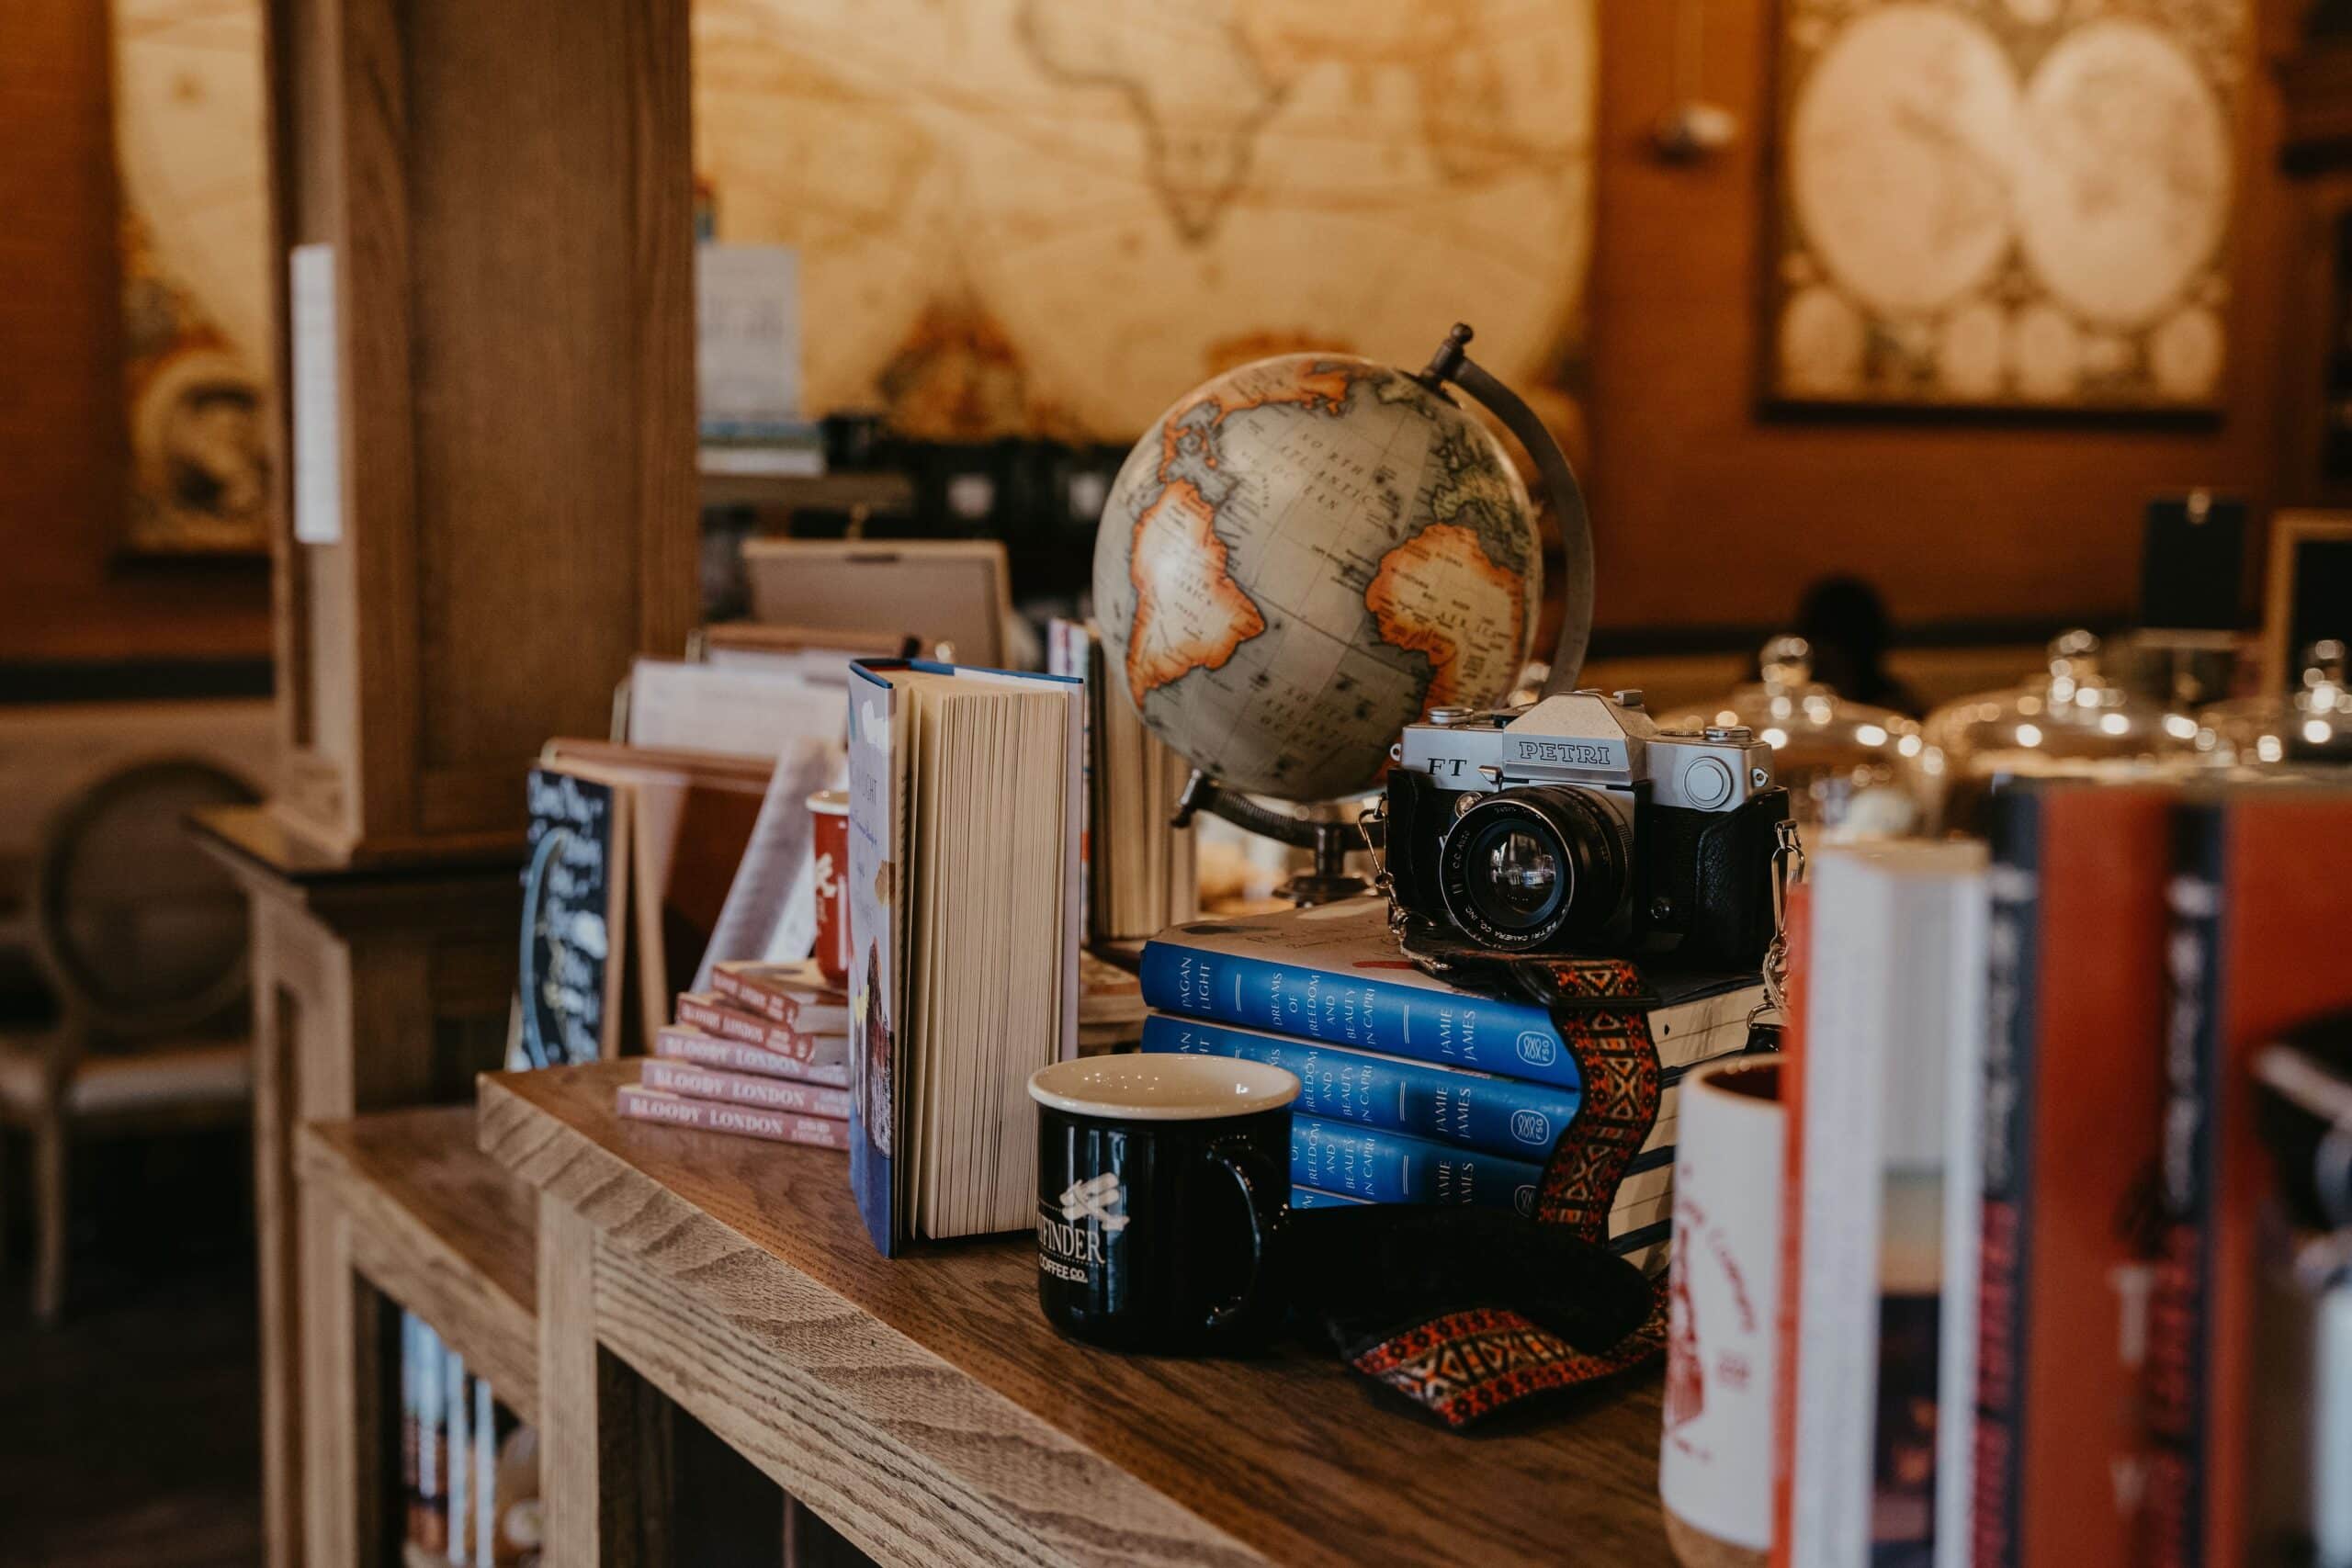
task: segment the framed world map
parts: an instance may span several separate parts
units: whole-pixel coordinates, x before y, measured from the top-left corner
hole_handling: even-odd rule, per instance
[[[1540,383],[1578,342],[1591,242],[1596,0],[1213,0],[1180,6],[1128,0],[694,0],[695,168],[718,241],[793,245],[799,256],[807,408],[882,410],[903,433],[943,441],[1030,435],[1126,443],[1205,377],[1286,351],[1340,351],[1417,367],[1456,319],[1474,320],[1483,363],[1514,384]]]
[[[1766,246],[1765,395],[1777,404],[2132,411],[2208,411],[2219,403],[2227,344],[2237,103],[2250,43],[2245,0],[1781,0],[1772,231]]]

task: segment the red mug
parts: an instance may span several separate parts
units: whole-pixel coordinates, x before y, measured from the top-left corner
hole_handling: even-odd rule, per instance
[[[849,973],[851,942],[848,900],[848,796],[844,790],[823,790],[806,798],[812,823],[813,885],[816,914],[814,956],[827,982],[835,987],[845,986]]]

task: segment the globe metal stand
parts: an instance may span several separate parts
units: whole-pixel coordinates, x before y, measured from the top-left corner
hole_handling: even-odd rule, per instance
[[[1295,875],[1279,890],[1301,908],[1329,903],[1370,892],[1370,883],[1344,869],[1346,853],[1381,838],[1378,825],[1295,818],[1269,808],[1245,795],[1221,787],[1204,772],[1194,769],[1180,796],[1171,825],[1179,829],[1189,827],[1196,812],[1204,810],[1251,833],[1312,852],[1313,869]]]
[[[1465,355],[1474,330],[1458,322],[1415,380],[1449,401],[1455,385],[1490,411],[1533,457],[1559,529],[1569,584],[1559,637],[1543,693],[1549,695],[1574,691],[1588,648],[1592,616],[1592,550],[1587,509],[1576,476],[1553,436],[1523,400]],[[1181,829],[1202,809],[1252,833],[1312,852],[1313,867],[1286,883],[1281,892],[1301,907],[1332,902],[1370,892],[1368,881],[1345,871],[1344,858],[1352,848],[1379,846],[1381,824],[1307,819],[1287,816],[1223,786],[1196,768],[1181,795],[1171,824]]]

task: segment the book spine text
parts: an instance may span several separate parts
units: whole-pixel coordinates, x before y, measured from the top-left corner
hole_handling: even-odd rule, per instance
[[[847,1122],[827,1118],[794,1115],[720,1102],[684,1099],[626,1085],[617,1089],[616,1107],[620,1117],[765,1139],[771,1141],[839,1149],[848,1147]]]
[[[643,1087],[694,1099],[731,1102],[797,1115],[847,1119],[851,1097],[845,1089],[829,1089],[776,1077],[729,1073],[656,1057],[646,1061],[641,1070]]]
[[[1242,1031],[1173,1016],[1153,1016],[1145,1024],[1142,1047],[1146,1053],[1207,1054],[1257,1061],[1287,1069],[1299,1077],[1304,1089],[1296,1106],[1301,1113],[1383,1129],[1470,1149],[1532,1161],[1544,1161],[1577,1113],[1581,1096],[1572,1090]]]
[[[1293,1118],[1292,1178],[1295,1185],[1375,1202],[1399,1202],[1487,1206],[1532,1214],[1543,1171],[1536,1164],[1460,1149],[1399,1134],[1302,1115]]]
[[[1539,1007],[1221,953],[1182,943],[1153,942],[1144,948],[1140,976],[1146,1004],[1159,1010],[1425,1062],[1500,1074],[1572,1089],[1580,1086],[1574,1058],[1548,1014]]]
[[[829,1089],[846,1089],[849,1082],[849,1068],[845,1060],[799,1059],[740,1042],[725,1039],[689,1027],[664,1029],[657,1036],[651,1051],[654,1057],[687,1062],[729,1072],[751,1074],[822,1086]]]
[[[2205,1378],[2209,1361],[2210,1248],[2218,1139],[2215,1071],[2218,1048],[2215,988],[2221,959],[2221,812],[2189,807],[2179,813],[2174,879],[2166,893],[2172,919],[2165,1040],[2166,1100],[2161,1161],[2165,1218],[2163,1248],[2158,1259],[2146,1362],[2147,1390],[2154,1446],[2148,1492],[2154,1562],[2160,1568],[2199,1568],[2204,1562]]]

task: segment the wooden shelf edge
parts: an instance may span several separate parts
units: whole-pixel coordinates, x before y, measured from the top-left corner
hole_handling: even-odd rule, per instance
[[[471,1107],[435,1108],[378,1113],[343,1122],[309,1123],[300,1129],[296,1168],[304,1190],[334,1202],[349,1218],[354,1265],[379,1292],[425,1320],[519,1418],[535,1423],[538,1407],[536,1195],[478,1150]]]

